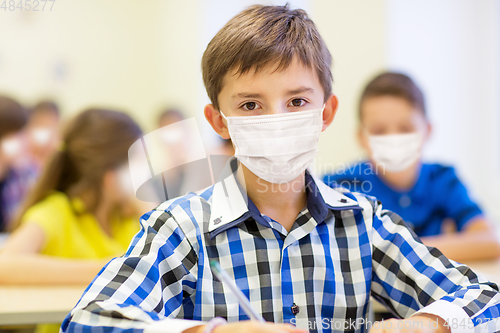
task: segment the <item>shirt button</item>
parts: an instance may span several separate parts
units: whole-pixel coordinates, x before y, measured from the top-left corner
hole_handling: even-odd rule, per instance
[[[292,313],[295,315],[299,313],[299,308],[294,302],[291,308]]]

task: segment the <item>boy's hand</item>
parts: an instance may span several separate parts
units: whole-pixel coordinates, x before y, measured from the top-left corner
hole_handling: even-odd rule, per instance
[[[451,332],[450,328],[444,325],[445,321],[437,316],[425,314],[423,315],[416,316],[406,319],[399,320],[397,319],[390,319],[379,322],[375,322],[369,332],[370,333],[447,333]]]
[[[282,333],[308,333],[308,330],[298,329],[294,326],[290,324],[274,323],[269,322],[263,323],[255,321],[251,321],[242,321],[233,323],[229,323],[224,325],[218,326],[211,332],[216,333]],[[201,326],[195,327],[194,328],[193,332],[199,333],[203,333],[205,329],[205,325]],[[191,330],[187,330],[183,333],[191,333]]]

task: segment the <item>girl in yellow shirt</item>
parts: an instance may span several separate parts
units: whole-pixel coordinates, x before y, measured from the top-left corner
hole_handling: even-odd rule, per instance
[[[138,217],[127,165],[128,149],[141,135],[141,131],[137,124],[126,114],[110,110],[90,109],[78,115],[65,130],[61,147],[52,157],[27,201],[17,222],[17,228],[9,238],[0,253],[0,283],[21,284],[87,284],[110,258],[121,255],[125,252],[133,236],[139,230]]]

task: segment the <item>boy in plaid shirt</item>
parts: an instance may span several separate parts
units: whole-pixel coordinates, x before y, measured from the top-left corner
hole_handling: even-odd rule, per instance
[[[205,116],[216,132],[224,139],[230,138],[235,146],[235,158],[228,165],[228,171],[220,182],[204,190],[165,202],[141,218],[142,229],[133,240],[126,254],[113,260],[100,272],[62,326],[62,332],[108,331],[217,332],[300,332],[306,330],[322,332],[424,332],[472,331],[491,327],[499,313],[500,296],[497,286],[478,276],[467,267],[449,260],[436,249],[425,247],[396,214],[382,209],[382,205],[374,198],[340,189],[332,189],[310,175],[306,169],[316,154],[319,134],[332,123],[339,102],[332,92],[331,56],[313,23],[302,10],[291,10],[286,6],[257,6],[245,10],[232,19],[220,30],[207,47],[202,60],[203,77],[211,103],[204,108]],[[208,264],[211,259],[217,260],[268,323],[250,322],[233,294],[212,273]],[[399,318],[378,326],[366,321],[371,294]]]

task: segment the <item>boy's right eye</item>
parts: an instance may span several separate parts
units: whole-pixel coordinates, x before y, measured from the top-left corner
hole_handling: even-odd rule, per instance
[[[242,106],[245,110],[252,111],[250,110],[255,110],[257,107],[258,106],[256,102],[248,102],[242,105]]]

